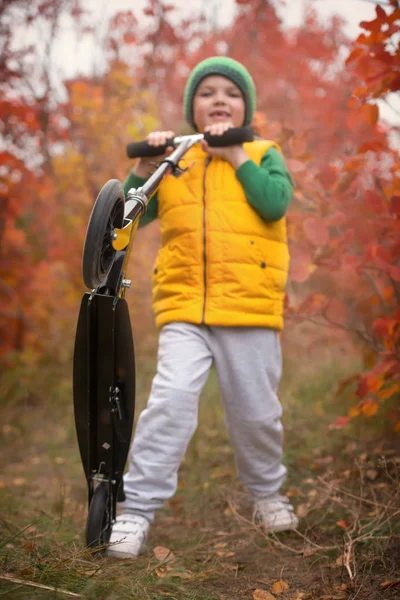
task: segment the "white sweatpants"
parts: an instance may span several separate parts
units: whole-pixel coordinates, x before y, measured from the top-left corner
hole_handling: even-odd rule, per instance
[[[140,415],[130,452],[129,469],[124,478],[125,502],[120,504],[123,510],[141,515],[152,521],[156,510],[175,493],[177,485],[177,472],[191,438],[197,426],[199,396],[214,362],[222,396],[225,415],[225,423],[234,450],[238,476],[251,495],[264,497],[278,492],[286,475],[286,469],[282,463],[282,445],[283,431],[281,421],[282,409],[276,393],[281,375],[281,351],[278,331],[266,328],[212,327],[176,322],[163,326],[159,338],[158,363],[147,407]]]

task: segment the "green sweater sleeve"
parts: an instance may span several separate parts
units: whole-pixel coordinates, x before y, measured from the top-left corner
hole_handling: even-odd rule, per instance
[[[282,154],[276,149],[272,147],[264,155],[259,166],[251,160],[247,161],[238,168],[236,172],[236,176],[242,185],[249,203],[265,221],[270,222],[281,219],[286,213],[293,195],[293,183]]]
[[[139,228],[140,228],[148,224],[152,221],[157,218],[158,212],[158,204],[157,193],[152,196],[148,204],[146,212],[140,219],[139,224]],[[130,188],[138,188],[142,186],[147,180],[136,175],[131,171],[128,176],[123,185],[125,196],[126,196]]]

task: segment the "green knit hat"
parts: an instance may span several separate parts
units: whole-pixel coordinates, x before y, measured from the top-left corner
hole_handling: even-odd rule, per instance
[[[222,56],[216,56],[204,60],[197,64],[190,75],[185,88],[184,97],[184,116],[189,124],[197,130],[193,116],[193,101],[196,90],[200,83],[206,76],[213,75],[220,75],[229,79],[235,83],[241,91],[243,95],[245,104],[245,119],[242,126],[251,124],[256,103],[256,92],[254,83],[250,74],[242,64],[230,58]]]

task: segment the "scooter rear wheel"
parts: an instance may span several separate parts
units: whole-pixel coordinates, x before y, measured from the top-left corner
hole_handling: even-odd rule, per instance
[[[124,220],[125,199],[123,187],[119,180],[111,179],[102,188],[93,207],[88,226],[83,251],[82,270],[84,283],[90,289],[95,289],[104,284],[113,265],[116,253],[112,245],[113,239],[113,229],[122,228]]]
[[[94,491],[90,505],[89,510],[86,531],[86,545],[91,548],[95,548],[107,544],[110,538],[111,532],[111,519],[109,507],[109,487],[107,481],[101,481],[97,486]]]

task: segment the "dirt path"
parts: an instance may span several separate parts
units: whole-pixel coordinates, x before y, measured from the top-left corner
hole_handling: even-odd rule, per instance
[[[211,381],[205,390],[200,416],[200,426],[191,443],[180,473],[180,485],[176,495],[157,516],[150,533],[146,552],[136,561],[117,561],[90,554],[82,545],[86,516],[86,488],[76,444],[72,410],[68,402],[52,408],[34,402],[19,414],[7,414],[7,422],[3,420],[1,460],[4,467],[0,482],[1,568],[0,597],[13,599],[58,598],[77,597],[96,600],[127,599],[153,600],[167,598],[198,600],[361,600],[393,600],[400,597],[400,464],[396,444],[365,438],[353,430],[328,435],[331,414],[320,398],[329,398],[321,391],[311,390],[312,401],[302,396],[302,391],[284,390],[283,400],[287,415],[286,461],[289,473],[286,489],[301,519],[299,531],[267,537],[251,523],[251,507],[236,480],[233,456],[222,422],[215,381]]]

